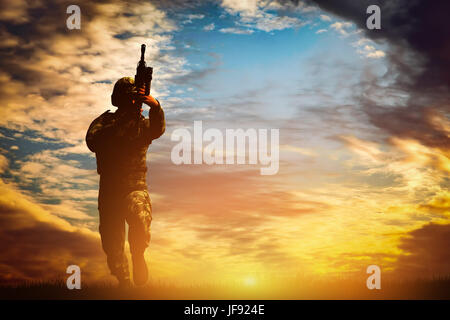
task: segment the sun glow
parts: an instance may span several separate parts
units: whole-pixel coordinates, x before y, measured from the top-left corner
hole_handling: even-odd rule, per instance
[[[243,284],[248,287],[254,287],[257,283],[256,278],[252,276],[248,276],[243,279]]]

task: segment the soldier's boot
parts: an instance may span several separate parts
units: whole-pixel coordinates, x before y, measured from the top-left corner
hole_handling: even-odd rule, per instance
[[[126,277],[117,277],[119,283],[118,286],[121,289],[125,289],[133,287],[131,281],[129,277],[125,276]]]
[[[133,274],[133,279],[134,283],[138,286],[142,286],[146,284],[148,280],[148,271],[146,262],[144,256],[144,252],[140,253],[134,253],[132,254]]]
[[[129,268],[127,259],[124,253],[120,249],[115,251],[111,251],[107,258],[108,265],[111,271],[111,274],[115,276],[118,281],[118,288],[128,288],[132,286],[131,284]]]

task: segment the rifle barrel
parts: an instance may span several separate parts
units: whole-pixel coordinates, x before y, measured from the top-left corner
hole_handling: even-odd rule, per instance
[[[146,46],[147,45],[143,44],[141,46],[141,59],[139,60],[144,61],[144,58]]]

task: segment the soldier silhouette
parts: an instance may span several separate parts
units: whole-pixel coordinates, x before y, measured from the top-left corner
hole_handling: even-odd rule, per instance
[[[125,77],[118,80],[115,84],[111,98],[112,104],[119,108],[114,112],[106,111],[91,123],[86,136],[86,142],[90,150],[96,153],[97,171],[100,176],[98,204],[100,223],[99,228],[103,249],[107,257],[107,263],[111,272],[119,281],[119,286],[127,287],[131,285],[127,259],[124,252],[125,238],[125,222],[129,224],[128,237],[132,259],[133,280],[136,285],[144,285],[148,279],[148,272],[144,253],[150,242],[150,228],[152,217],[152,209],[146,181],[146,174],[147,170],[146,159],[147,150],[152,141],[160,137],[165,132],[165,119],[163,110],[158,100],[149,95],[145,95],[144,88],[136,88],[133,78]],[[150,106],[149,117],[145,118],[142,114],[142,102]]]

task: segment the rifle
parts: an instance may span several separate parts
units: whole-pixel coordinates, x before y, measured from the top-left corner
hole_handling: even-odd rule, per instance
[[[151,67],[147,67],[144,58],[146,46],[147,45],[143,44],[141,46],[141,56],[137,66],[135,78],[135,84],[136,88],[144,88],[145,90],[145,95],[149,95],[150,94],[150,90],[152,77],[153,68]]]

